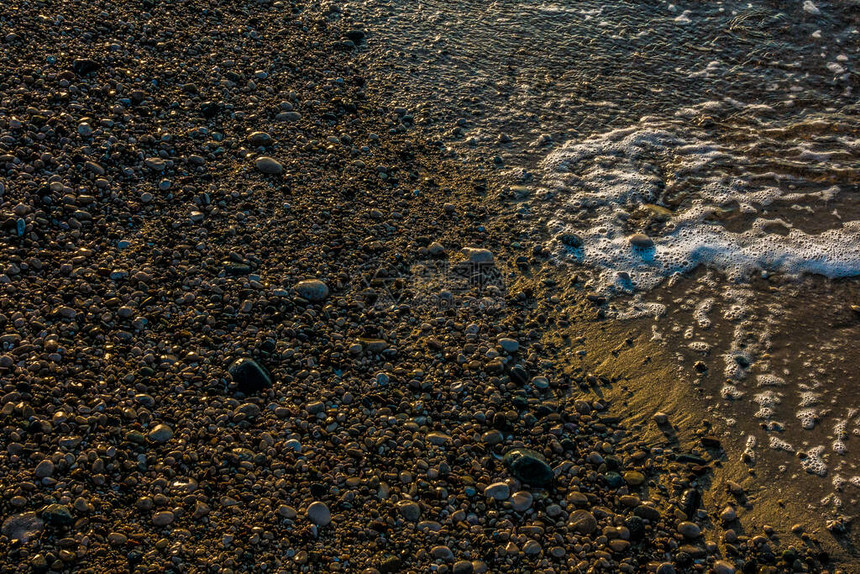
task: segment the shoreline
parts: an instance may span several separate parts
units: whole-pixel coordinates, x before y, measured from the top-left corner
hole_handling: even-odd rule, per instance
[[[711,525],[728,499],[725,475],[737,471],[717,449],[702,447],[701,435],[709,436],[683,385],[672,384],[666,396],[653,383],[677,378],[677,364],[628,325],[606,320],[567,271],[552,264],[538,235],[513,235],[517,204],[499,197],[506,187],[487,172],[458,164],[426,141],[403,113],[375,100],[376,80],[351,57],[364,31],[339,28],[326,14],[294,12],[284,4],[246,3],[232,11],[206,7],[212,49],[242,48],[232,67],[186,44],[183,59],[158,66],[158,41],[180,50],[199,25],[196,9],[147,3],[152,30],[135,29],[139,42],[105,54],[84,52],[84,29],[99,20],[117,34],[130,14],[67,13],[70,52],[52,68],[29,40],[49,33],[48,24],[30,13],[8,15],[17,60],[9,64],[0,128],[3,134],[0,207],[5,221],[1,244],[8,256],[0,308],[3,439],[0,466],[3,572],[293,572],[583,572],[598,568],[627,572],[746,572],[745,568],[789,568],[798,559],[808,571],[833,571],[815,546],[777,554],[798,541],[748,534],[729,549]],[[252,377],[232,369],[237,359],[252,359],[269,371]],[[524,468],[505,455],[526,448],[537,462]],[[278,40],[292,59],[273,57],[267,42]],[[668,413],[669,426],[653,423],[656,411]],[[129,81],[128,69],[147,81]]]

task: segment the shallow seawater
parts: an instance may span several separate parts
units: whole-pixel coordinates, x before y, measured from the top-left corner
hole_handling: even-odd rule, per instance
[[[637,322],[677,353],[727,434],[748,445],[745,462],[802,484],[813,506],[835,512],[855,512],[860,494],[860,362],[856,355],[860,324],[860,109],[859,99],[860,9],[855,3],[814,1],[680,2],[368,0],[343,7],[342,16],[370,30],[365,62],[387,74],[391,108],[403,107],[452,156],[486,171],[501,186],[518,190],[524,232],[547,236],[557,262],[589,280],[589,289],[613,295],[613,316]]]

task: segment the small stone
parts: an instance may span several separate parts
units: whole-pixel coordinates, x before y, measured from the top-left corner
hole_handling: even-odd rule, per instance
[[[171,511],[161,511],[155,513],[152,518],[152,523],[156,526],[162,527],[166,526],[170,524],[174,521],[174,513]]]
[[[713,567],[715,574],[735,574],[736,570],[734,566],[727,562],[722,560],[719,560],[715,562]]]
[[[307,516],[311,522],[319,526],[327,526],[331,521],[331,514],[329,509],[323,502],[315,501],[307,508]]]
[[[523,512],[527,510],[532,506],[534,498],[530,492],[526,491],[518,491],[511,496],[511,505],[514,511],[519,512]]]
[[[677,529],[680,534],[686,538],[690,539],[694,539],[700,536],[701,530],[699,526],[692,522],[684,521],[679,524]]]
[[[417,503],[410,501],[401,501],[398,505],[398,509],[402,517],[411,522],[416,522],[419,520],[421,513],[420,507]]]
[[[75,73],[80,76],[84,76],[100,68],[100,64],[92,59],[77,59],[73,61],[72,69]]]
[[[453,574],[471,574],[475,571],[472,562],[465,560],[461,560],[454,563],[452,570]]]
[[[40,462],[37,466],[35,470],[35,476],[38,478],[44,478],[52,476],[55,467],[51,460],[46,459]]]
[[[720,518],[723,524],[727,524],[732,522],[737,519],[737,515],[735,510],[732,506],[728,506],[720,513]]]
[[[732,494],[737,497],[744,496],[745,492],[744,488],[738,483],[734,481],[729,481],[726,483],[728,491]]]
[[[564,246],[571,248],[578,248],[582,246],[584,242],[580,236],[574,233],[564,233],[558,238]]]
[[[271,144],[273,140],[271,136],[267,133],[263,132],[253,132],[247,138],[249,143],[254,146],[267,146]]]
[[[660,520],[661,516],[660,511],[656,508],[652,506],[642,504],[644,505],[637,506],[634,510],[634,515],[650,522],[655,523]]]
[[[525,385],[530,381],[529,374],[522,365],[517,364],[512,367],[510,371],[510,376],[513,382],[521,386]]]
[[[454,556],[452,551],[448,546],[440,545],[432,548],[430,554],[435,559],[442,560],[447,562],[453,560]]]
[[[519,349],[520,346],[518,341],[510,338],[502,338],[498,340],[499,344],[506,353],[516,353]]]
[[[551,467],[548,465],[540,454],[532,450],[520,448],[515,448],[504,455],[503,461],[508,468],[515,477],[522,482],[539,487],[545,487],[550,485],[554,479],[554,474]]]
[[[502,433],[498,430],[494,429],[486,432],[482,435],[482,442],[489,445],[494,445],[502,443],[504,441],[504,437]]]
[[[470,263],[477,264],[489,264],[493,262],[494,258],[492,252],[486,249],[467,247],[462,250],[462,253],[466,256]]]
[[[23,543],[36,538],[40,535],[44,528],[45,522],[37,516],[35,512],[27,512],[10,516],[3,521],[0,531],[4,536],[10,540],[18,540]]]
[[[657,425],[663,425],[667,424],[668,420],[668,415],[662,412],[658,412],[654,414],[653,419]]]
[[[497,482],[486,487],[484,491],[484,495],[489,498],[499,501],[507,500],[510,496],[510,488],[507,483],[501,482]]]
[[[668,563],[661,563],[657,569],[656,574],[675,574],[676,571],[672,564]]]
[[[151,441],[158,443],[164,443],[170,440],[173,436],[173,431],[168,425],[160,424],[155,427],[149,432],[148,437]]]
[[[272,379],[267,369],[252,359],[248,358],[240,358],[230,364],[227,370],[236,386],[236,390],[246,395],[259,392],[272,386]]]
[[[628,485],[636,487],[642,485],[645,481],[645,476],[641,472],[635,471],[628,471],[623,474],[624,479]]]
[[[300,297],[312,302],[320,302],[326,299],[329,294],[329,288],[323,281],[316,279],[302,280],[295,286],[295,290]]]
[[[70,510],[67,506],[58,504],[49,504],[42,512],[42,519],[48,524],[54,526],[66,526],[72,524],[74,521]]]
[[[531,379],[531,384],[536,388],[540,390],[544,390],[548,389],[550,385],[549,381],[546,377],[540,376],[536,376]]]
[[[202,518],[206,516],[210,513],[210,507],[202,501],[196,501],[194,510],[192,514],[192,518],[196,520]]]
[[[445,248],[441,243],[437,242],[432,242],[427,249],[428,253],[433,256],[438,256],[442,255],[446,252]]]
[[[283,173],[283,165],[273,158],[266,156],[261,156],[255,162],[256,169],[262,173],[270,175],[278,175]]]
[[[596,518],[591,512],[583,509],[579,509],[571,513],[568,523],[569,528],[581,534],[588,535],[592,534],[597,529],[598,525]]]
[[[391,573],[400,572],[402,565],[402,561],[399,557],[392,555],[386,555],[382,560],[379,567],[379,571],[382,573]]]
[[[144,159],[144,165],[150,169],[155,172],[160,172],[164,171],[166,167],[166,163],[164,159],[156,157],[150,157]]]
[[[121,533],[117,532],[110,532],[107,537],[109,543],[114,546],[121,546],[125,544],[128,540],[127,536]]]
[[[427,442],[434,445],[439,446],[443,445],[450,441],[451,437],[447,434],[436,431],[427,434]]]
[[[634,248],[643,249],[648,249],[654,246],[654,243],[652,239],[646,235],[642,233],[636,233],[628,237],[628,241]]]

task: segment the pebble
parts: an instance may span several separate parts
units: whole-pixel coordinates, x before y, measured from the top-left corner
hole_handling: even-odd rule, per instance
[[[257,393],[272,386],[272,379],[267,369],[258,363],[253,359],[247,357],[238,359],[233,362],[229,365],[227,370],[236,386],[236,390],[246,395]]]
[[[161,511],[155,513],[152,518],[152,522],[155,526],[162,527],[166,526],[170,524],[174,521],[175,517],[173,511]]]
[[[160,424],[156,426],[149,432],[148,437],[151,441],[158,443],[164,443],[170,440],[174,434],[172,429],[168,425]]]
[[[53,526],[64,526],[72,524],[74,520],[70,510],[66,505],[56,504],[50,504],[42,510],[41,517],[46,523]]]
[[[5,519],[0,527],[0,531],[4,536],[10,540],[18,540],[23,543],[39,537],[43,530],[45,525],[44,521],[38,517],[36,513],[32,511],[9,516]]]
[[[643,249],[648,249],[654,246],[654,243],[652,239],[646,235],[641,233],[636,233],[628,237],[628,241],[634,248]]]
[[[320,302],[325,300],[329,294],[329,287],[322,281],[317,279],[301,280],[294,288],[295,290],[300,297],[312,302]]]
[[[546,462],[541,455],[532,450],[519,448],[509,451],[503,458],[504,462],[511,472],[518,480],[537,487],[544,487],[548,486],[553,482],[554,476],[552,469]]]
[[[701,534],[701,530],[699,526],[694,523],[688,521],[684,521],[679,524],[677,529],[680,534],[686,538],[691,539],[698,538]]]
[[[319,501],[317,501],[308,506],[307,515],[310,521],[318,526],[327,526],[331,521],[331,514],[327,505]]]
[[[713,569],[715,574],[735,574],[736,570],[734,566],[727,562],[722,560],[719,560],[714,563]]]
[[[507,338],[502,338],[498,341],[501,348],[507,353],[516,353],[520,347],[519,342],[513,339]]]
[[[592,534],[597,529],[598,525],[596,518],[592,513],[584,509],[579,509],[572,512],[570,515],[567,527],[581,534],[588,535]]]
[[[52,476],[54,472],[55,467],[52,461],[47,459],[40,462],[37,466],[35,470],[35,476],[38,478],[43,478]]]
[[[482,248],[466,247],[462,251],[470,263],[477,264],[488,264],[493,263],[494,259],[492,252],[487,249]]]
[[[645,481],[645,476],[641,473],[637,471],[626,471],[623,475],[624,480],[628,485],[636,487],[642,485]]]
[[[532,494],[527,491],[516,491],[511,498],[511,505],[513,509],[518,512],[523,512],[531,508],[534,499]]]
[[[507,500],[510,496],[510,489],[508,484],[503,482],[498,482],[487,486],[484,490],[484,495],[489,498],[492,498],[498,501]]]
[[[266,156],[260,156],[255,162],[255,166],[257,170],[264,174],[273,175],[278,175],[283,173],[284,169],[282,164],[273,158]]]
[[[266,132],[253,132],[247,138],[249,143],[254,146],[266,146],[271,145],[272,141],[272,137]],[[259,168],[259,164],[257,167]]]
[[[398,509],[402,517],[411,522],[417,522],[421,515],[421,511],[420,507],[417,503],[410,501],[401,501],[398,505]]]
[[[440,545],[432,548],[430,552],[431,556],[435,559],[445,561],[450,561],[454,559],[454,554],[448,546]]]
[[[109,543],[114,546],[121,546],[126,544],[128,537],[122,533],[116,532],[110,532],[107,537]]]

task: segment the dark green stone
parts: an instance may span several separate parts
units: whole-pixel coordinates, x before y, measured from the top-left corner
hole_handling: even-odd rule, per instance
[[[241,392],[246,395],[258,392],[272,386],[272,378],[268,371],[258,363],[252,359],[248,358],[240,358],[235,361],[228,367],[228,371],[236,385],[236,391]]]
[[[554,474],[551,467],[547,464],[543,456],[536,452],[529,449],[521,448],[515,448],[504,455],[503,462],[514,476],[522,482],[538,487],[546,487],[552,484],[554,478]]]

